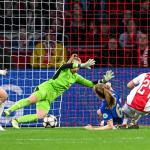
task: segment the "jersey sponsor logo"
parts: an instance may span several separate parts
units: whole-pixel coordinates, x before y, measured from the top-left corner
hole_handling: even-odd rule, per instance
[[[104,113],[103,116],[104,119],[107,119],[108,118],[108,114],[106,113]]]

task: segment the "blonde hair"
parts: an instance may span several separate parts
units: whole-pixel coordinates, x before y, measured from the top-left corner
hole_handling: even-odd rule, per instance
[[[93,89],[94,89],[94,91],[99,98],[106,100],[108,107],[109,108],[113,108],[116,102],[116,100],[114,96],[112,94],[108,88],[106,88],[105,84],[96,84]]]

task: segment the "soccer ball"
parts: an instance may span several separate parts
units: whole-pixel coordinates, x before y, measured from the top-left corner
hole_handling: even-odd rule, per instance
[[[45,128],[49,127],[53,128],[57,126],[57,118],[53,115],[49,115],[45,117],[44,117],[43,121],[43,125]]]

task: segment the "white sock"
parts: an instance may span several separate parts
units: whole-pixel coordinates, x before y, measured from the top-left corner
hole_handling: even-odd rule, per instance
[[[123,121],[123,125],[126,125],[128,122],[128,118],[124,118]]]
[[[0,118],[4,109],[4,103],[1,103],[0,106]]]
[[[137,124],[139,120],[142,116],[143,115],[140,115],[136,116],[136,117],[134,121],[135,121],[135,124]]]
[[[0,103],[0,118],[4,109],[4,103]],[[5,130],[1,125],[0,123],[0,131],[5,131]]]

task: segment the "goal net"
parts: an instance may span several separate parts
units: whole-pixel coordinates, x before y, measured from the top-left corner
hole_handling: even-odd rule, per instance
[[[122,98],[123,105],[129,92],[130,91],[126,88],[127,82],[141,73],[145,72],[149,72],[150,59],[149,44],[149,35],[150,29],[149,27],[150,5],[148,0],[128,0],[124,1],[118,0],[88,0],[90,1],[82,0],[4,0],[0,2],[0,49],[1,51],[0,56],[1,64],[0,68],[8,68],[9,74],[6,76],[1,76],[0,84],[9,94],[8,100],[5,104],[5,108],[7,108],[14,104],[18,100],[28,97],[33,91],[36,86],[45,81],[51,78],[59,66],[64,62],[74,53],[78,54],[83,63],[90,58],[94,58],[97,61],[95,67],[90,70],[82,69],[78,72],[87,79],[93,80],[100,79],[107,70],[110,69],[114,71],[115,77],[112,81],[112,85],[115,90],[119,92]],[[88,124],[98,125],[100,121],[96,113],[101,103],[90,88],[75,84],[59,98],[54,101],[51,106],[50,114],[57,116],[59,124],[59,126],[82,126]],[[11,118],[15,118],[27,114],[31,114],[36,112],[35,105],[29,106],[12,113],[10,117],[0,117],[0,123],[5,126],[10,126],[9,122]],[[140,124],[148,125],[150,122],[149,115],[140,120]],[[41,126],[41,120],[35,123],[23,124],[23,126]]]
[[[1,59],[0,68],[7,68],[9,72],[7,76],[2,76],[0,82],[2,87],[8,92],[9,96],[8,100],[5,104],[5,109],[9,107],[15,103],[15,101],[28,97],[34,90],[36,86],[52,77],[58,67],[67,59],[66,50],[64,47],[64,0],[8,0],[4,0],[0,2],[0,51],[1,49],[0,57]],[[9,127],[11,118],[16,118],[23,115],[27,114],[31,114],[36,112],[35,105],[26,107],[15,112],[9,117],[2,116],[0,119],[0,123]],[[61,116],[61,105],[62,97],[60,97],[52,104],[50,113],[58,117],[58,122]],[[40,126],[42,122],[27,124],[27,126]]]

